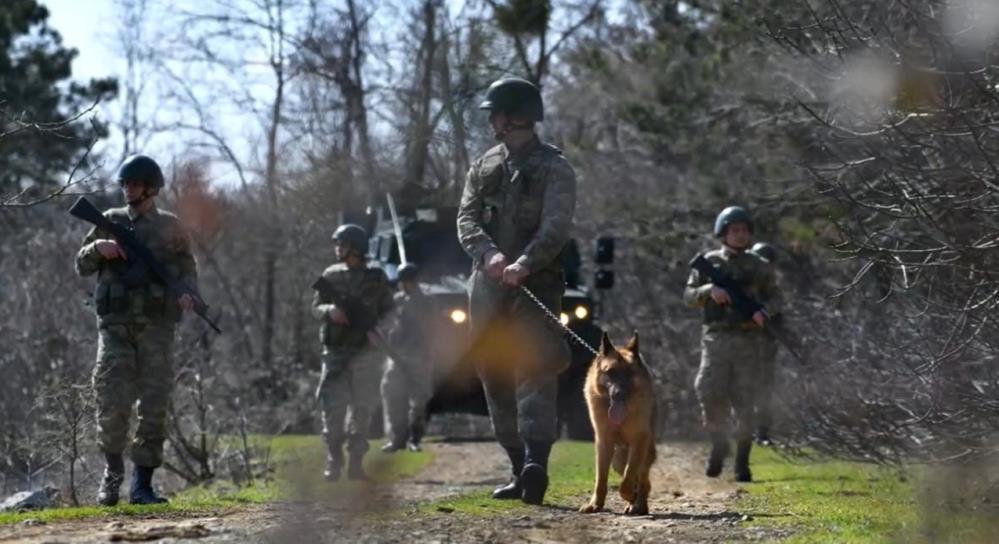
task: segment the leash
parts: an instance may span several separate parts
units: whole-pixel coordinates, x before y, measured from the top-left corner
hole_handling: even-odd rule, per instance
[[[544,312],[548,319],[558,325],[569,336],[570,340],[585,348],[596,357],[599,356],[599,352],[591,346],[577,334],[566,325],[562,323],[560,319],[530,290],[525,286],[521,286],[520,290]]]

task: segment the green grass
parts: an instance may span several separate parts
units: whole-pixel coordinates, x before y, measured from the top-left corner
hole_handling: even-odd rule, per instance
[[[270,460],[275,469],[273,477],[269,481],[257,480],[251,485],[237,487],[227,482],[189,488],[171,497],[169,505],[135,506],[123,503],[113,508],[91,506],[56,508],[39,511],[18,513],[0,513],[0,524],[12,524],[31,519],[47,522],[91,518],[110,518],[153,515],[166,516],[175,515],[179,517],[197,513],[205,514],[229,510],[250,504],[260,504],[292,499],[321,500],[349,495],[352,490],[361,488],[364,484],[343,481],[332,484],[324,481],[321,475],[325,464],[325,449],[319,436],[295,436],[253,437],[254,446],[270,448]],[[391,455],[378,451],[381,441],[372,441],[372,449],[365,457],[366,469],[376,482],[389,482],[417,473],[433,458],[429,452],[402,452]]]
[[[974,504],[975,500],[960,503],[951,497],[942,498],[937,490],[947,478],[938,467],[915,466],[905,470],[880,468],[874,465],[813,459],[792,462],[782,458],[769,449],[758,448],[754,451],[752,467],[755,483],[745,486],[746,493],[738,500],[737,509],[753,516],[755,525],[792,527],[796,532],[786,543],[933,543],[948,542],[959,543],[996,542],[997,523],[994,511]],[[975,496],[974,492],[963,492],[961,483],[950,483],[950,494]]]
[[[549,475],[552,485],[546,494],[545,503],[567,505],[574,508],[580,506],[588,493],[592,491],[593,481],[594,448],[592,442],[560,441],[554,445],[549,464]],[[492,489],[457,497],[445,499],[421,506],[420,511],[427,513],[436,511],[457,512],[483,516],[490,516],[522,511],[528,511],[533,508],[518,501],[497,501],[490,498]],[[615,485],[619,482],[619,478],[612,470],[610,484]]]

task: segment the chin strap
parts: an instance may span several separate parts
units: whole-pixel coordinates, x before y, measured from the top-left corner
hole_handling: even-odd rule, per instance
[[[151,192],[148,187],[149,186],[145,186],[140,196],[136,199],[131,200],[127,202],[129,207],[136,208],[148,199],[157,195],[159,191]]]

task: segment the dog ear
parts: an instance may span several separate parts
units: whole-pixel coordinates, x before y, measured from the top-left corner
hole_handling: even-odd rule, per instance
[[[639,336],[637,331],[634,331],[632,338],[629,341],[626,347],[626,349],[636,355],[638,355],[639,351]]]
[[[605,331],[602,336],[599,351],[601,356],[608,356],[615,353],[615,349],[607,333]]]

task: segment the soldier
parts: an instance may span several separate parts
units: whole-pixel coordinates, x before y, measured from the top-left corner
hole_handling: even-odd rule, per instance
[[[388,338],[392,353],[388,361],[381,385],[383,408],[389,440],[381,449],[385,452],[393,452],[407,447],[412,451],[420,451],[426,417],[426,406],[431,397],[432,377],[431,361],[427,343],[429,332],[426,325],[432,314],[431,306],[418,281],[418,266],[408,263],[401,266],[398,271],[399,290],[395,295],[397,317]]]
[[[137,427],[129,451],[134,466],[129,501],[134,504],[152,504],[168,502],[155,494],[151,484],[154,470],[162,464],[167,412],[174,379],[171,359],[176,325],[183,311],[191,310],[194,302],[189,294],[175,299],[162,284],[136,266],[137,260],[128,260],[124,249],[107,233],[95,228],[86,235],[74,262],[79,276],[98,275],[94,298],[98,329],[98,353],[92,381],[96,399],[98,444],[105,457],[106,465],[97,496],[98,503],[105,506],[116,506],[124,476],[123,453],[126,447],[131,412],[137,401]],[[175,215],[157,208],[155,198],[164,185],[164,177],[158,164],[148,156],[137,155],[127,158],[118,171],[117,178],[128,206],[108,210],[103,214],[112,221],[130,226],[139,240],[144,243],[175,277],[196,287],[197,271],[188,236]]]
[[[529,504],[541,504],[548,485],[547,464],[552,445],[557,436],[556,417],[557,375],[569,366],[570,354],[561,330],[547,320],[542,310],[518,290],[526,285],[550,311],[559,316],[564,288],[561,254],[567,243],[575,204],[575,173],[559,149],[541,142],[535,132],[535,123],[543,120],[543,105],[539,89],[524,79],[508,78],[493,82],[479,108],[490,111],[489,120],[499,144],[474,162],[467,175],[457,220],[460,242],[474,263],[470,284],[470,323],[476,339],[476,362],[497,440],[509,456],[513,474],[510,483],[495,490],[494,499],[520,499]]]
[[[749,319],[732,309],[730,294],[725,290],[712,284],[695,270],[691,273],[684,294],[684,301],[690,307],[703,309],[702,350],[701,364],[695,381],[695,389],[701,406],[704,426],[711,435],[712,447],[705,472],[710,478],[719,476],[729,450],[728,425],[729,415],[734,413],[736,421],[735,436],[737,443],[735,466],[736,481],[752,482],[749,460],[752,439],[755,392],[760,376],[760,337],[769,315],[777,315],[780,299],[771,268],[763,259],[748,250],[752,241],[753,223],[747,211],[734,205],[723,210],[716,219],[713,233],[721,240],[722,248],[705,254],[705,258],[742,286],[746,294],[766,306],[766,310],[758,311]]]
[[[761,363],[760,375],[755,405],[756,431],[756,440],[758,444],[766,446],[771,444],[770,433],[773,417],[773,400],[772,396],[776,372],[776,360],[779,347],[779,342],[772,335],[760,335],[761,345],[760,359]],[[768,243],[758,242],[753,246],[751,251],[766,260],[773,268],[774,278],[780,279],[776,269],[777,255],[776,247]],[[771,321],[781,319],[782,315],[771,316]]]
[[[343,451],[345,440],[349,456],[347,478],[354,480],[367,480],[363,467],[363,457],[368,449],[367,431],[377,396],[382,357],[373,344],[375,325],[393,307],[393,293],[383,269],[367,264],[368,236],[362,227],[352,224],[344,224],[334,231],[333,238],[337,263],[326,269],[314,285],[313,315],[322,322],[320,337],[323,348],[321,378],[315,393],[322,409],[323,434],[328,452],[324,477],[330,481],[339,480],[343,464]],[[347,419],[348,405],[351,413]]]

